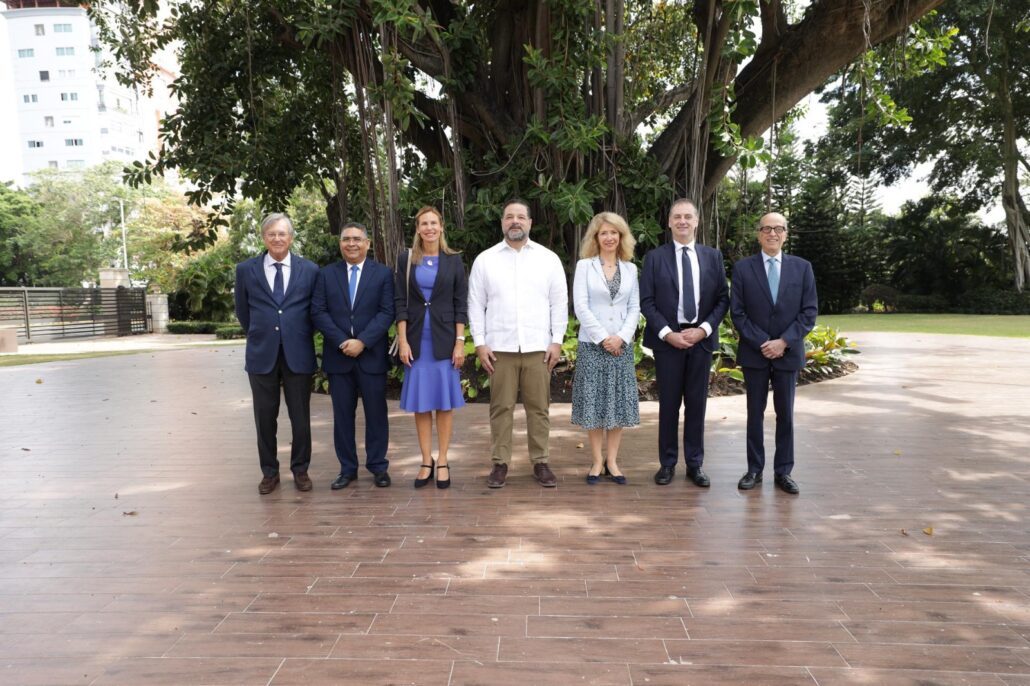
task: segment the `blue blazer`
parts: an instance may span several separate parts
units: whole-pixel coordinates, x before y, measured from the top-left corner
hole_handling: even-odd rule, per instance
[[[805,364],[804,338],[814,327],[818,310],[818,304],[814,275],[811,264],[802,258],[782,253],[781,272],[776,303],[773,304],[762,253],[739,260],[733,267],[732,280],[731,317],[740,337],[736,360],[741,367],[763,368],[771,364],[773,368],[788,371],[802,369]],[[783,358],[769,361],[762,354],[760,348],[764,342],[778,338],[784,339],[788,346]]]
[[[617,335],[626,343],[633,342],[639,322],[640,312],[639,285],[636,265],[619,260],[620,286],[615,298],[611,297],[599,257],[581,259],[577,262],[573,285],[573,296],[574,310],[580,324],[578,340],[598,344],[610,335]]]
[[[263,265],[265,253],[237,264],[234,294],[236,315],[246,335],[245,370],[253,374],[268,374],[275,368],[281,345],[289,370],[299,374],[313,373],[318,370],[312,341],[314,332],[310,312],[310,304],[318,269],[315,263],[291,253],[290,279],[282,305],[276,304],[266,278]]]
[[[391,269],[366,257],[352,310],[348,292],[348,265],[344,260],[323,268],[319,271],[312,296],[311,311],[312,320],[324,336],[322,367],[327,374],[351,372],[356,366],[361,372],[372,374],[384,374],[388,369],[388,330],[394,319],[394,300],[393,277]],[[364,343],[365,349],[356,359],[345,355],[339,349],[342,342],[355,337]]]
[[[645,258],[640,284],[640,306],[647,323],[644,334],[644,345],[654,350],[672,350],[676,349],[659,339],[658,334],[666,326],[678,332],[677,309],[679,302],[679,281],[676,263],[676,252],[675,243],[671,241],[648,252]],[[729,307],[729,297],[722,254],[719,250],[695,243],[700,271],[700,288],[698,314],[698,323],[707,322],[713,332],[699,344],[710,352],[715,352],[719,343],[719,327]]]

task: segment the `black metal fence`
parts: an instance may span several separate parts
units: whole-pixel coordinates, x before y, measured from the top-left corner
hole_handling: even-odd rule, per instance
[[[146,333],[148,329],[145,289],[115,288],[0,288],[0,326],[16,328],[19,342],[35,342],[65,338],[119,336]]]

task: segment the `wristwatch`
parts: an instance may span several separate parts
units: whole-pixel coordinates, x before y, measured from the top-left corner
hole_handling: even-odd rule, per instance
[[[456,336],[456,341],[465,342],[466,338],[465,336]]]

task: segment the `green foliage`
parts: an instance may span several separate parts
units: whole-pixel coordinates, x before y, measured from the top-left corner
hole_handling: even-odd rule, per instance
[[[239,324],[229,324],[227,325],[221,325],[216,328],[214,332],[217,339],[227,340],[232,339],[242,339],[247,336]]]
[[[314,393],[327,394],[329,391],[329,382],[328,375],[322,370],[323,352],[323,346],[324,338],[322,332],[316,331],[313,337],[313,345],[316,358],[317,370],[312,379],[312,389]]]
[[[0,286],[21,286],[34,285],[40,278],[40,258],[32,250],[29,238],[35,235],[38,231],[39,216],[41,209],[26,192],[11,189],[9,184],[0,185]]]
[[[804,339],[806,366],[802,374],[829,374],[837,370],[846,360],[847,356],[855,354],[859,352],[853,343],[845,337],[840,335],[837,329],[825,326],[816,326]]]
[[[897,289],[887,285],[878,283],[874,283],[864,288],[860,296],[860,302],[869,311],[883,311],[888,312],[892,311],[896,308],[899,295]]]
[[[218,328],[224,326],[224,322],[205,321],[199,320],[173,321],[169,322],[167,327],[168,333],[175,334],[214,334]]]
[[[979,287],[1002,289],[1007,284],[1008,262],[1007,244],[1004,235],[984,225],[967,213],[966,208],[952,198],[929,197],[916,202],[906,203],[898,217],[889,219],[884,227],[888,263],[892,274],[890,285],[904,293],[915,295],[938,295],[952,302],[960,294]],[[911,300],[905,307],[912,308]],[[899,309],[904,305],[899,300]]]
[[[179,274],[176,283],[176,291],[170,299],[170,313],[181,318],[187,317],[208,321],[226,322],[232,316],[234,309],[233,290],[235,278],[235,265],[238,261],[238,255],[229,243],[223,243],[212,248],[190,261]]]

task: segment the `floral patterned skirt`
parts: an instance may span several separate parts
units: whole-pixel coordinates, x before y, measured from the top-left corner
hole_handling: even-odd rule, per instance
[[[639,425],[639,400],[632,343],[625,343],[621,356],[613,356],[597,344],[580,341],[578,346],[573,388],[572,411],[571,422],[587,429],[607,429]]]

